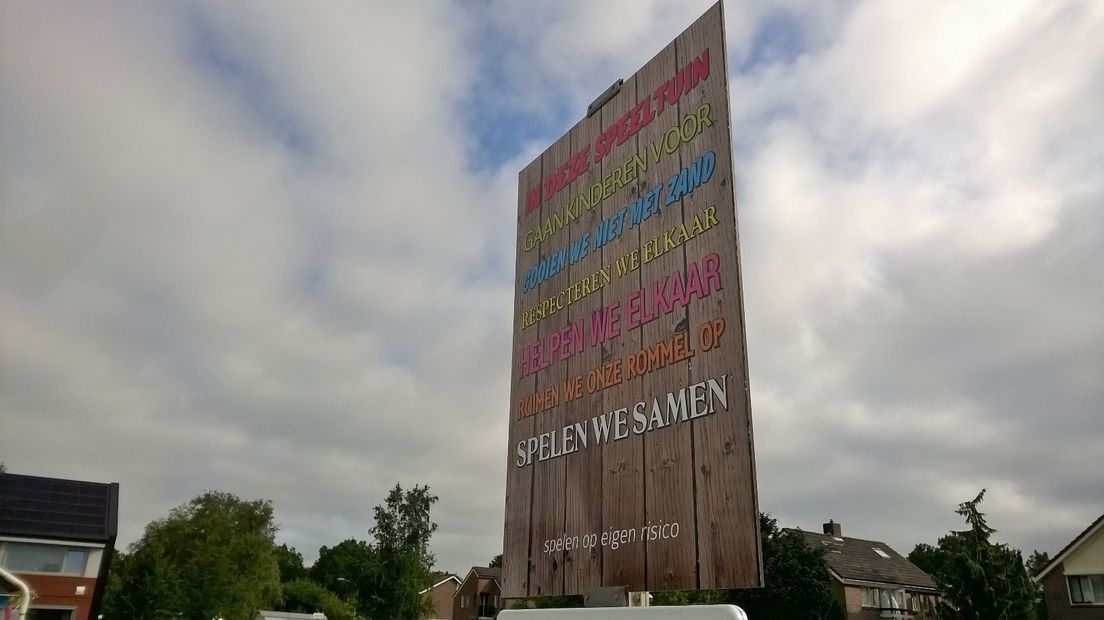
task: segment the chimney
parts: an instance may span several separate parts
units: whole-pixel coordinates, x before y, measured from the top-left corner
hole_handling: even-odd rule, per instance
[[[842,538],[842,531],[841,524],[835,522],[831,518],[828,522],[823,524],[823,534],[839,538]]]

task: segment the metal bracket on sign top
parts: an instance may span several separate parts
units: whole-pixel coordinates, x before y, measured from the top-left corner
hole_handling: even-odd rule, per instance
[[[593,102],[588,105],[587,114],[588,118],[597,112],[603,106],[619,93],[624,83],[624,79],[619,79],[597,97]]]

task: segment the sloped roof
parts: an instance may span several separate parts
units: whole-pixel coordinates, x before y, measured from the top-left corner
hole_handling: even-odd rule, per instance
[[[501,568],[496,568],[473,566],[472,570],[476,573],[479,578],[500,580],[501,576]]]
[[[929,575],[909,561],[883,542],[846,537],[839,537],[798,530],[810,545],[825,550],[824,558],[830,569],[843,581],[857,581],[882,583],[908,587],[937,590],[937,586]],[[875,549],[881,550],[887,557],[883,557]]]
[[[450,580],[455,581],[458,588],[462,583],[460,579],[457,575],[451,573],[440,571],[434,571],[431,575],[431,585],[418,593],[423,594],[433,589]]]
[[[1073,551],[1083,542],[1089,538],[1096,530],[1104,526],[1104,514],[1098,518],[1063,548],[1046,566],[1040,573],[1032,578],[1037,582],[1041,580],[1055,567],[1062,563],[1069,555]]]
[[[473,566],[469,571],[462,582],[460,587],[454,596],[459,596],[465,585],[473,575],[479,580],[483,579],[492,581],[495,588],[501,588],[501,568],[494,568],[477,566]],[[485,588],[479,591],[487,591]],[[490,587],[488,584],[484,587]]]

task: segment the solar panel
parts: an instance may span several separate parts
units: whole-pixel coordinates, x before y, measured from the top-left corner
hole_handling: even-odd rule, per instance
[[[118,485],[9,474],[0,474],[0,534],[10,536],[45,537],[97,541],[106,541],[116,533],[117,519]]]

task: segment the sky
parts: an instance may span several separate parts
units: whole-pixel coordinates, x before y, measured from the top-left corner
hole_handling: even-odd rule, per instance
[[[135,542],[146,524],[207,489],[272,500],[282,541],[314,560],[321,545],[371,537],[372,510],[395,484],[431,486],[438,568],[461,573],[502,551],[518,172],[585,114],[586,105],[617,78],[630,76],[708,7],[708,1],[240,2],[194,1],[175,3],[0,2],[0,460],[17,473],[121,483],[120,546]],[[1104,36],[1104,4],[1097,2],[746,2],[725,3],[736,186],[760,507],[788,527],[816,530],[831,517],[847,536],[884,541],[902,553],[965,525],[953,509],[985,487],[984,509],[1000,543],[1055,553],[1104,511]]]

